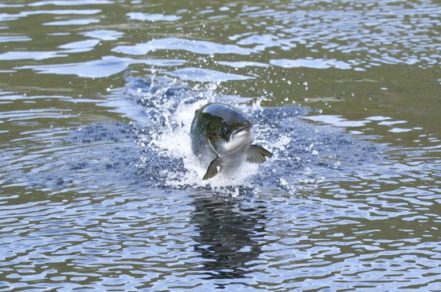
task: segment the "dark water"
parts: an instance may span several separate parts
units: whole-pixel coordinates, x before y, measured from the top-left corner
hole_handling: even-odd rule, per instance
[[[217,288],[236,290],[374,290],[391,291],[405,288],[424,291],[438,291],[441,286],[441,125],[439,120],[441,108],[441,37],[439,27],[441,7],[437,1],[303,1],[239,2],[119,1],[93,0],[89,1],[0,1],[0,206],[0,290],[176,290],[191,289],[205,291]],[[188,129],[195,108],[209,101],[228,102],[248,113],[255,122],[256,140],[276,155],[262,166],[245,165],[236,177],[219,177],[208,183],[200,181],[203,172],[189,149]]]

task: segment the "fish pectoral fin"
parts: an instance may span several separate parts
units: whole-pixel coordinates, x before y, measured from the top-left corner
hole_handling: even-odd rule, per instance
[[[267,150],[260,146],[256,145],[251,145],[248,151],[247,156],[247,161],[253,163],[262,163],[266,161],[266,159],[273,156],[273,154]]]
[[[212,161],[208,167],[208,168],[203,178],[203,180],[206,180],[211,178],[215,176],[222,168],[222,160],[218,157]]]

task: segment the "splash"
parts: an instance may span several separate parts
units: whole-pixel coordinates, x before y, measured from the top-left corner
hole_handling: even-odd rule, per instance
[[[251,187],[250,180],[258,171],[258,166],[254,164],[244,163],[234,172],[227,175],[222,172],[210,180],[201,180],[206,170],[200,163],[197,157],[192,153],[191,144],[190,130],[195,111],[208,102],[225,102],[215,95],[217,84],[210,84],[202,88],[196,87],[190,90],[188,85],[176,80],[165,83],[163,79],[159,80],[152,79],[148,82],[142,82],[138,80],[129,86],[132,96],[138,99],[138,103],[144,106],[147,117],[153,122],[148,129],[143,129],[142,135],[137,135],[141,146],[149,149],[145,155],[155,155],[167,158],[173,161],[179,161],[181,165],[176,165],[170,168],[163,168],[159,175],[163,178],[163,182],[166,186],[174,188],[184,188],[188,187],[207,188],[213,191],[228,191],[233,197],[240,193],[240,188]],[[147,162],[153,161],[144,156],[139,167],[143,168],[150,167]],[[242,105],[232,104],[247,112],[252,112],[256,107],[249,107]]]
[[[295,105],[279,107],[261,107],[262,98],[253,101],[245,98],[218,95],[218,85],[214,83],[193,86],[176,79],[153,77],[149,79],[129,78],[124,99],[132,100],[138,108],[142,109],[143,123],[137,126],[137,141],[142,150],[137,168],[141,177],[145,180],[165,189],[193,189],[234,196],[245,194],[259,194],[266,191],[274,191],[292,194],[300,191],[314,189],[324,182],[341,177],[346,177],[348,173],[376,162],[383,152],[380,147],[369,142],[354,138],[342,129],[337,127],[314,125],[304,121],[309,109]],[[195,110],[210,102],[219,102],[229,104],[248,114],[252,120],[256,139],[255,143],[262,145],[275,155],[268,161],[260,165],[244,163],[233,173],[226,175],[221,173],[209,180],[201,180],[206,170],[192,152],[191,147],[190,129]]]

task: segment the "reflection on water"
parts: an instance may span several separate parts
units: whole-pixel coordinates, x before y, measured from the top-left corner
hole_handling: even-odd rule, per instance
[[[192,203],[195,209],[193,213],[191,223],[194,224],[199,234],[193,238],[195,242],[195,251],[199,252],[204,260],[203,262],[204,266],[203,270],[207,272],[211,278],[225,279],[232,278],[241,278],[250,272],[248,264],[259,257],[261,250],[259,244],[259,239],[265,231],[265,208],[263,205],[254,207],[241,207],[239,202],[221,197],[213,197],[209,194],[208,196],[197,198]]]
[[[441,208],[441,129],[438,122],[441,104],[439,21],[441,14],[437,1],[265,1],[193,1],[190,5],[184,1],[40,0],[0,1],[0,183],[0,290],[193,290],[208,291],[221,287],[230,290],[407,290],[438,291],[441,284]],[[245,166],[236,178],[202,183],[198,167],[189,150],[188,129],[195,107],[212,100],[232,103],[252,116],[258,144],[265,145],[276,155],[258,169]]]

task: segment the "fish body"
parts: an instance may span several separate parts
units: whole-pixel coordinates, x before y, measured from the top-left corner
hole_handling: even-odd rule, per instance
[[[230,106],[217,103],[210,103],[196,110],[191,129],[192,151],[199,159],[204,166],[207,166],[207,170],[203,180],[211,178],[221,171],[228,172],[238,168],[245,160],[254,163],[261,163],[273,155],[269,151],[260,146],[252,144],[254,140],[254,134],[252,129],[252,125],[246,114]]]

